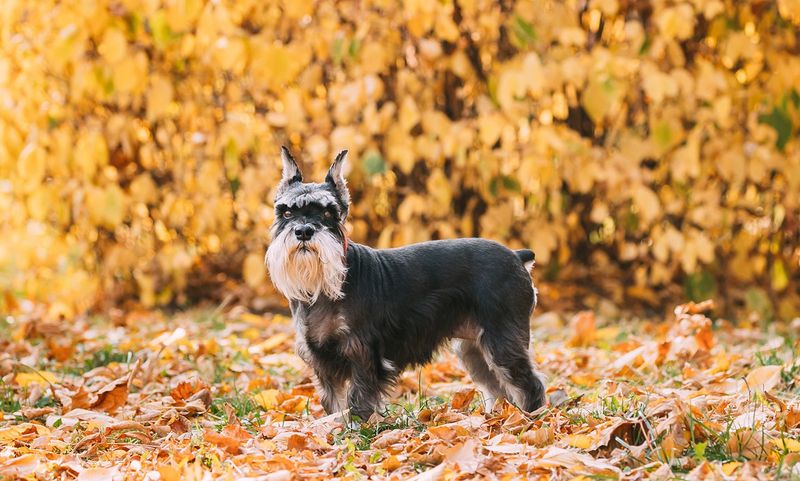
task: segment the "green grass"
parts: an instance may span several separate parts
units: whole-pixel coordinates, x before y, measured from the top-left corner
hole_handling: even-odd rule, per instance
[[[107,345],[92,353],[84,359],[82,363],[74,364],[69,364],[57,369],[59,371],[68,374],[79,376],[96,368],[106,366],[113,363],[125,364],[129,364],[135,359],[135,354],[130,351],[123,352],[110,345]],[[47,368],[47,366],[42,366],[42,368]]]
[[[231,406],[233,412],[240,421],[243,427],[249,431],[254,432],[261,427],[262,423],[261,414],[263,410],[253,399],[249,394],[239,391],[220,397],[214,398],[210,407],[210,412],[217,420],[216,426],[219,431],[231,421],[225,409],[226,404]]]
[[[400,403],[390,403],[382,414],[384,419],[375,423],[358,422],[358,417],[356,422],[346,424],[344,429],[333,434],[334,444],[352,445],[354,449],[360,451],[370,449],[373,441],[381,433],[388,430],[413,428],[420,432],[425,430],[425,425],[417,419],[416,414],[419,410],[439,406],[448,402],[444,398],[437,396],[427,398],[420,395],[416,400]]]
[[[0,381],[0,411],[4,413],[13,413],[19,411],[21,408],[20,402],[16,399],[14,391],[11,387]]]

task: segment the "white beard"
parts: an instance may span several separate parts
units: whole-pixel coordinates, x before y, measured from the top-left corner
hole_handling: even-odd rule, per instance
[[[273,283],[280,292],[290,300],[297,300],[314,303],[322,293],[334,301],[344,297],[342,290],[347,270],[342,244],[327,230],[318,231],[306,244],[307,250],[300,249],[302,243],[293,235],[293,229],[288,226],[276,235],[273,231],[273,239],[268,248],[265,258]]]

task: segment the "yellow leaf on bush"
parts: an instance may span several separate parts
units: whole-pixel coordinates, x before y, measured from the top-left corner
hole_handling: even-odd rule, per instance
[[[263,255],[259,252],[251,252],[245,259],[243,266],[243,277],[246,283],[251,287],[255,288],[262,284],[266,281],[266,268],[265,268]]]

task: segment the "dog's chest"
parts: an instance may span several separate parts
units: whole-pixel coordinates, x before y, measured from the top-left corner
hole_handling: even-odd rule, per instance
[[[350,331],[346,318],[340,310],[334,306],[314,306],[310,308],[298,310],[294,315],[296,328],[298,337],[303,339],[304,343],[311,348],[318,347],[333,343],[334,344]]]

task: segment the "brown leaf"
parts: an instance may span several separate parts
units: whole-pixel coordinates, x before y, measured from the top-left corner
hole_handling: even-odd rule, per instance
[[[476,393],[475,389],[469,388],[471,389],[465,389],[458,392],[453,396],[451,404],[453,409],[457,409],[459,410],[469,406]]]
[[[128,382],[129,378],[126,376],[110,383],[96,392],[97,398],[95,402],[91,406],[92,408],[104,411],[112,415],[118,409],[126,403],[129,391],[128,386]]]
[[[230,454],[238,454],[243,443],[252,438],[251,435],[237,424],[229,424],[219,433],[207,427],[204,432],[204,437],[205,441],[222,448]]]
[[[287,440],[287,450],[295,450],[300,451],[306,448],[306,437],[302,435],[298,434],[291,434]]]
[[[170,392],[170,396],[176,401],[183,401],[191,396],[195,393],[200,389],[200,382],[194,382],[182,381],[174,388]]]
[[[392,471],[400,467],[402,464],[398,458],[394,455],[390,455],[382,461],[380,465],[384,470],[388,471]]]
[[[40,464],[40,456],[36,454],[25,454],[11,459],[0,465],[0,476],[6,477],[21,478],[26,477],[36,471]]]
[[[177,467],[169,465],[163,465],[158,467],[159,476],[162,481],[181,481],[181,472]]]
[[[461,472],[465,473],[474,474],[480,464],[481,458],[477,453],[479,446],[478,442],[471,438],[464,443],[448,448],[445,452],[445,461],[458,465]]]
[[[80,386],[74,393],[68,396],[68,401],[64,407],[68,410],[89,408],[95,403],[97,399],[95,394],[86,391],[83,386]]]
[[[51,414],[55,411],[53,407],[45,407],[41,408],[25,408],[21,410],[21,414],[28,419],[33,419],[37,418]]]
[[[569,346],[587,346],[592,344],[595,340],[596,324],[594,313],[591,311],[582,311],[575,315],[571,322],[571,327],[573,331],[573,335],[569,342]]]
[[[99,467],[94,468],[89,468],[82,471],[81,472],[76,479],[76,481],[113,481],[114,477],[118,472],[120,468],[114,467],[105,468]]]
[[[47,348],[52,358],[60,362],[65,362],[73,357],[75,344],[72,340],[58,340],[54,337],[47,337]]]
[[[207,409],[211,406],[212,400],[210,390],[206,384],[206,387],[198,391],[186,400],[187,405],[188,404],[198,401]]]
[[[534,446],[541,447],[552,444],[554,440],[554,430],[552,426],[544,427],[527,431],[520,436],[520,440],[524,443]]]

